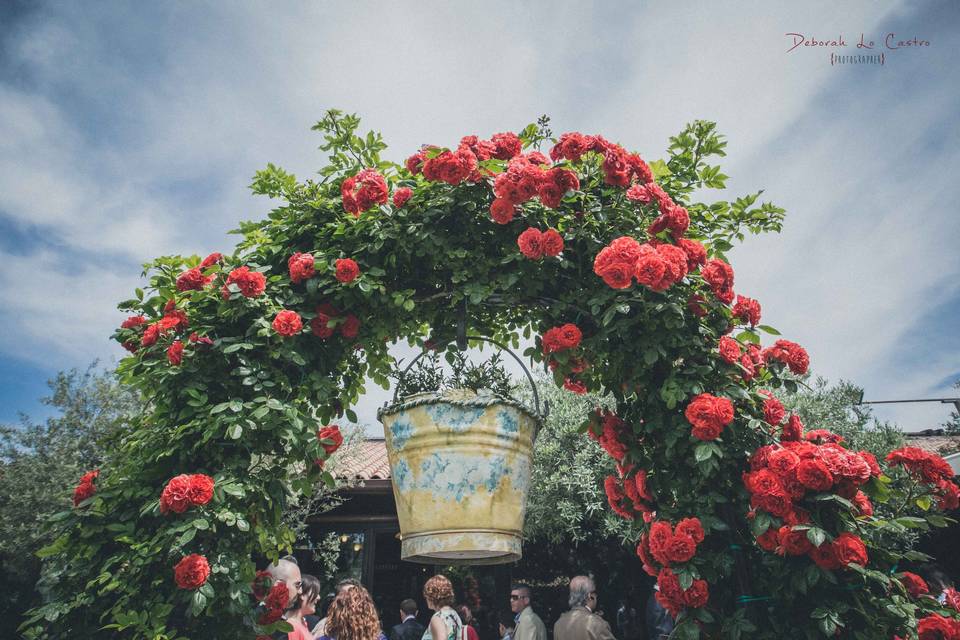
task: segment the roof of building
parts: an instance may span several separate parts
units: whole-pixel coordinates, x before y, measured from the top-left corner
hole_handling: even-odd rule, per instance
[[[339,474],[343,477],[361,480],[381,480],[390,478],[390,469],[384,439],[380,438],[368,438],[357,447],[350,450],[341,461],[342,466]]]
[[[924,431],[904,434],[908,445],[920,448],[931,453],[935,453],[944,456],[956,453],[960,450],[960,435],[947,435],[943,429],[929,429]]]

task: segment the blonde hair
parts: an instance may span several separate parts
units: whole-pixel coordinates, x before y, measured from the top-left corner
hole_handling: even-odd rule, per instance
[[[326,629],[327,635],[338,640],[377,640],[381,633],[379,618],[375,605],[367,590],[361,586],[357,586],[339,593],[329,608]]]
[[[438,574],[428,579],[424,586],[423,592],[426,599],[434,604],[438,608],[445,606],[453,606],[455,599],[452,584],[448,578],[441,574]]]

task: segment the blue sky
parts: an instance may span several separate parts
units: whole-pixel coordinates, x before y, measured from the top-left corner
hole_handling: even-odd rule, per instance
[[[834,380],[845,377],[865,386],[870,399],[956,395],[949,383],[960,376],[960,215],[958,104],[960,100],[960,7],[949,1],[906,2],[570,3],[313,2],[257,3],[4,3],[0,9],[0,369],[0,421],[14,421],[18,410],[40,415],[44,381],[60,369],[85,366],[96,357],[108,364],[122,354],[107,338],[122,316],[114,307],[139,284],[140,265],[158,254],[207,252],[233,246],[227,230],[270,209],[267,201],[251,199],[246,188],[254,171],[271,161],[306,177],[324,161],[309,127],[329,107],[358,112],[367,126],[382,131],[397,161],[426,141],[449,145],[463,135],[517,129],[544,113],[552,115],[554,131],[599,132],[653,159],[663,155],[668,137],[693,118],[715,119],[728,138],[729,196],[760,188],[789,212],[783,234],[749,240],[732,253],[738,291],[762,301],[765,320],[808,348],[815,372]],[[881,49],[885,34],[930,41],[929,46],[885,51],[885,65],[829,65],[829,49],[805,46],[789,52],[791,31],[822,39],[843,35],[852,54],[862,32]],[[877,412],[909,429],[930,428],[948,417],[947,406],[914,404]],[[359,412],[372,423],[377,394]]]

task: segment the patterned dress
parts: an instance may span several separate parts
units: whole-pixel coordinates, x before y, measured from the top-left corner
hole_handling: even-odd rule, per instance
[[[433,615],[433,618],[440,617],[444,623],[448,631],[446,640],[459,640],[462,623],[460,617],[452,607],[443,607]],[[421,640],[433,640],[429,624],[428,625]]]

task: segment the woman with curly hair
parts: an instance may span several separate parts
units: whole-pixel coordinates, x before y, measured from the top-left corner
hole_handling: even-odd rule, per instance
[[[381,630],[379,618],[375,605],[367,590],[360,585],[340,592],[330,606],[324,634],[321,640],[386,640]]]
[[[424,586],[424,595],[428,608],[435,611],[423,636],[422,640],[460,640],[462,633],[463,625],[459,616],[452,606],[454,602],[454,592],[451,582],[444,576],[439,574],[428,579]]]

